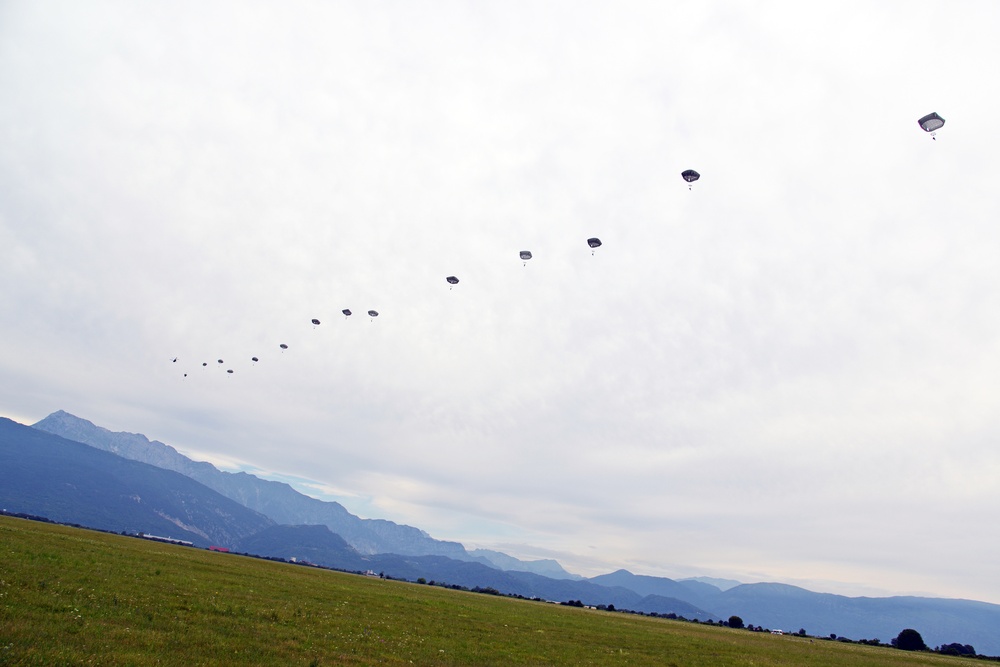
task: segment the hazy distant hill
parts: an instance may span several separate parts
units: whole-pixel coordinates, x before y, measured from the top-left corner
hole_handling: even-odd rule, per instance
[[[394,554],[359,554],[325,526],[282,526],[268,528],[241,541],[236,548],[241,552],[308,561],[316,564],[352,571],[371,570],[391,577],[415,581],[419,579],[469,588],[492,588],[502,593],[559,601],[581,600],[590,605],[613,605],[617,608],[648,612],[674,613],[691,618],[707,619],[710,615],[687,602],[660,596],[644,596],[620,587],[602,586],[585,581],[551,578],[527,572],[505,571],[476,562],[458,560],[440,556],[405,556]]]
[[[192,461],[164,443],[151,441],[141,434],[113,432],[63,411],[57,411],[35,424],[34,428],[63,436],[121,456],[178,472],[200,482],[227,497],[268,517],[278,524],[320,524],[328,526],[361,553],[439,554],[459,558],[469,558],[460,543],[435,540],[422,530],[389,521],[362,519],[351,514],[339,503],[322,501],[301,494],[285,483],[263,480],[250,474],[222,472],[209,463]]]
[[[745,623],[792,632],[804,629],[811,635],[826,636],[832,633],[856,640],[877,638],[886,644],[905,628],[918,628],[929,647],[951,643],[972,644],[980,654],[1000,655],[1000,605],[964,600],[913,597],[857,598],[813,592],[798,587],[775,583],[742,584],[724,591],[705,583],[688,580],[678,582],[663,578],[642,576],[620,570],[613,573],[592,578],[592,582],[619,586],[643,595],[668,595],[686,600],[712,613],[716,618],[725,619],[732,615],[740,616]],[[685,587],[691,590],[686,596],[682,591]]]
[[[277,524],[294,525],[325,525],[342,537],[361,554],[390,553],[405,555],[441,555],[461,560],[472,560],[490,564],[498,568],[532,572],[558,578],[575,578],[553,560],[523,561],[498,552],[468,553],[460,543],[433,539],[423,530],[381,519],[362,519],[350,513],[339,503],[314,499],[298,492],[286,483],[263,480],[251,474],[222,472],[207,462],[194,462],[163,442],[151,441],[142,434],[114,432],[60,410],[35,423],[32,427],[135,460],[178,472],[200,482],[227,497],[268,517]]]
[[[295,521],[282,527],[184,475],[134,461],[0,418],[0,507],[107,530],[164,534],[201,544],[214,543],[265,556],[292,557],[346,570],[375,570],[397,578],[433,580],[467,587],[496,588],[499,592],[560,601],[580,600],[585,604],[706,619],[739,615],[746,623],[793,632],[803,627],[810,635],[891,641],[903,628],[916,628],[930,646],[952,643],[972,644],[980,654],[1000,655],[1000,605],[972,601],[910,597],[857,598],[817,593],[784,584],[743,584],[724,590],[703,581],[641,576],[622,570],[583,581],[543,576],[520,569],[497,552],[460,550],[462,559],[422,554],[364,553],[334,533],[326,522]],[[323,515],[347,515],[346,523],[370,536],[365,544],[384,543],[413,534],[423,536],[417,543],[437,543],[419,530],[385,521],[364,522],[337,505],[306,498],[283,483],[265,482],[250,475],[222,473],[208,464],[192,462],[165,445],[127,434],[113,434],[65,413],[55,413],[47,425],[79,428],[76,437],[109,434],[105,446],[140,450],[151,447],[162,460],[173,459],[176,466],[193,468],[232,492],[257,497],[259,506],[275,508],[302,506]],[[557,564],[538,560],[530,565],[565,573]],[[379,542],[379,528],[395,536]]]
[[[480,549],[467,551],[473,558],[491,564],[496,567],[503,570],[530,572],[544,576],[559,579],[568,579],[581,580],[585,577],[567,572],[557,561],[550,559],[543,559],[528,561],[524,561],[494,550]]]
[[[54,520],[117,532],[148,533],[190,541],[196,544],[228,546],[272,524],[270,520],[183,475],[147,464],[128,460],[92,447],[22,425],[0,417],[0,506],[8,511],[39,515]]]

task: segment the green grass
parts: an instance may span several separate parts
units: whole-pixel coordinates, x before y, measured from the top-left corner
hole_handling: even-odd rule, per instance
[[[0,516],[0,665],[408,665],[654,665],[662,667],[795,666],[982,665],[979,661],[787,636],[777,636],[635,615],[587,610],[378,579],[163,544],[85,530]]]

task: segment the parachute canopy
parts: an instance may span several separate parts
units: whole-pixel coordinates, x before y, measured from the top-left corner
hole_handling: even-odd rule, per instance
[[[217,360],[219,364],[223,364],[225,362],[221,359],[219,359]]]
[[[940,128],[945,124],[945,120],[936,113],[931,113],[925,116],[924,116],[918,120],[920,127],[926,132],[933,132]]]
[[[207,362],[203,362],[203,367],[208,365]]]
[[[283,350],[289,349],[287,348],[289,347],[285,344],[283,343],[278,346]]]
[[[684,180],[689,183],[692,183],[696,181],[700,178],[700,174],[696,171],[691,169],[689,169],[682,172],[681,175]]]
[[[345,309],[341,312],[346,316],[350,316],[352,313],[350,309]]]
[[[310,321],[314,325],[318,325],[321,323],[319,319],[314,318]]]
[[[251,358],[252,362],[257,362],[259,361],[258,357],[255,356]]]
[[[587,242],[590,248],[596,248],[602,245],[601,239],[594,237],[588,239]]]
[[[524,260],[528,260],[532,258],[532,253],[529,251],[525,250],[520,252],[520,259]]]
[[[373,318],[378,316],[379,315],[378,311],[374,310],[369,310],[368,312],[369,316],[373,317]]]
[[[448,276],[446,279],[447,282],[452,285],[457,284],[459,283],[459,279],[457,277],[453,276]]]
[[[229,369],[228,368],[227,373],[231,374],[235,372],[231,369]]]

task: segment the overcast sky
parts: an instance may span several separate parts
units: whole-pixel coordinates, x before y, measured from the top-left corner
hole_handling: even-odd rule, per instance
[[[61,408],[109,429],[143,433],[200,460],[290,481],[363,517],[390,519],[472,547],[497,548],[521,558],[555,557],[569,570],[589,576],[623,567],[640,574],[786,582],[844,594],[920,593],[1000,602],[1000,261],[999,4],[991,0],[959,2],[568,2],[78,2],[0,1],[0,414],[30,424]],[[934,141],[916,122],[932,111],[947,120]],[[691,167],[703,175],[690,190],[679,174]]]

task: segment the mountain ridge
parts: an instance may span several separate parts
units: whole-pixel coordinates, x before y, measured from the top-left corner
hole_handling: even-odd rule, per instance
[[[320,541],[311,546],[313,557],[323,558],[327,566],[343,568],[341,564],[362,563],[365,569],[392,571],[393,576],[413,579],[421,577],[468,587],[494,587],[500,592],[556,600],[582,599],[585,604],[614,604],[616,608],[659,613],[674,613],[690,618],[726,618],[736,614],[749,624],[793,631],[803,627],[811,635],[822,636],[833,633],[856,640],[879,638],[885,643],[906,627],[918,628],[929,646],[952,643],[971,644],[982,654],[1000,655],[1000,641],[994,629],[1000,626],[1000,605],[976,601],[905,596],[885,598],[851,598],[778,583],[741,584],[724,591],[711,584],[692,580],[678,581],[620,570],[583,581],[560,580],[528,572],[499,570],[482,562],[486,554],[472,554],[473,560],[457,560],[441,555],[360,554],[348,543],[349,551],[339,547],[341,539],[323,524]],[[1,478],[0,491],[8,491],[16,485],[17,474],[11,472],[24,461],[8,455],[0,469],[8,475]],[[31,431],[57,440],[63,446],[72,445],[125,461],[117,455],[19,424],[21,436]],[[278,525],[271,522],[255,531],[243,530],[244,538],[238,544],[260,534],[295,535],[294,527]],[[58,488],[53,490],[75,499],[71,486],[85,483],[67,476],[64,468],[56,478]],[[24,508],[28,513],[43,514],[30,507]],[[4,419],[0,427],[15,423]],[[52,476],[43,481],[52,487]]]
[[[517,569],[559,578],[575,578],[554,561],[523,561],[499,552],[491,552],[494,556],[483,561],[483,555],[470,554],[461,543],[435,539],[423,530],[383,519],[363,519],[352,514],[338,502],[319,500],[298,492],[286,483],[262,479],[245,472],[232,473],[219,470],[211,463],[194,461],[171,446],[137,433],[115,432],[59,409],[31,426],[36,429],[78,441],[96,448],[183,474],[282,525],[326,525],[362,554],[393,553],[404,555],[441,555],[460,560],[486,562],[500,569]]]

